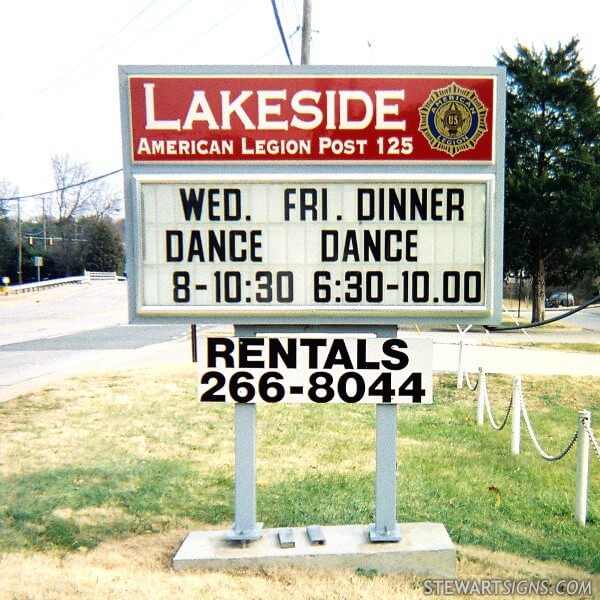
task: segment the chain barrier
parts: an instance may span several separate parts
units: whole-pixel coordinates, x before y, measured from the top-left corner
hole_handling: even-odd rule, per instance
[[[574,519],[579,524],[585,527],[587,520],[587,508],[589,488],[589,446],[591,445],[598,459],[600,459],[600,446],[595,437],[591,424],[591,413],[586,410],[579,410],[578,427],[566,446],[561,452],[555,455],[550,455],[542,448],[531,423],[525,399],[522,392],[520,376],[515,377],[509,405],[505,416],[501,424],[496,423],[492,413],[484,371],[481,368],[478,382],[480,386],[477,402],[477,425],[483,425],[486,410],[491,426],[498,432],[506,426],[512,411],[511,452],[514,456],[519,454],[521,434],[520,427],[521,417],[525,423],[530,438],[536,450],[544,460],[553,462],[564,458],[577,443],[575,498]],[[470,390],[471,386],[465,371],[465,378]]]
[[[457,387],[461,389],[463,382],[466,382],[467,386],[470,391],[476,391],[479,384],[479,380],[473,385],[470,379],[469,374],[464,367],[464,353],[465,343],[464,336],[467,332],[470,326],[466,329],[463,332],[457,324],[461,338],[459,344],[459,362],[457,370]]]
[[[600,460],[600,446],[595,438],[593,431],[591,427],[588,419],[584,419],[583,424],[587,434],[596,454],[598,459]]]
[[[530,438],[536,449],[542,458],[548,461],[557,461],[563,458],[573,447],[578,437],[578,429],[575,433],[563,451],[555,455],[550,455],[543,450],[536,436],[528,416],[527,408],[524,399],[521,397],[521,404],[523,419],[526,425]]]
[[[578,438],[578,431],[577,429],[571,439],[563,451],[555,455],[551,455],[544,451],[536,435],[531,423],[524,398],[521,395],[518,400],[521,406],[522,416],[528,431],[531,441],[541,457],[548,461],[557,461],[563,458],[572,449]],[[501,431],[507,425],[515,399],[513,393],[505,416],[500,425],[497,423],[493,416],[488,395],[484,394],[484,401],[488,418],[492,427],[497,431]],[[587,422],[586,421],[585,427],[597,455],[600,459],[600,449]]]
[[[507,412],[500,426],[497,424],[492,414],[491,410],[491,406],[487,392],[484,396],[484,402],[486,407],[486,411],[491,425],[497,431],[501,431],[506,425],[508,421],[511,411],[513,405],[514,397],[512,394],[511,396]]]
[[[476,391],[479,385],[479,378],[477,381],[474,385],[471,382],[469,377],[469,373],[466,371],[464,371],[464,379],[466,382],[467,386],[470,391]]]

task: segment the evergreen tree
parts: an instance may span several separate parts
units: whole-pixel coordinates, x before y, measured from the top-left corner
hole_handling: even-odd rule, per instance
[[[517,270],[524,267],[533,275],[533,302],[532,321],[543,320],[546,277],[562,270],[575,253],[585,252],[600,236],[599,220],[600,208],[600,171],[598,167],[600,128],[600,116],[592,71],[586,71],[581,64],[578,49],[579,41],[575,38],[564,46],[559,44],[555,51],[547,47],[540,53],[518,44],[515,57],[502,50],[498,63],[507,67],[507,106],[505,244],[506,268]]]
[[[8,180],[0,179],[0,277],[9,277],[13,283],[18,283],[18,248],[17,239],[18,239],[16,223],[9,218],[9,205],[8,198],[14,198],[18,193],[16,186],[13,186]]]
[[[113,271],[117,272],[122,270],[124,259],[124,254],[122,244],[119,236],[114,226],[110,222],[105,219],[98,219],[91,230],[91,236],[87,242],[84,257],[84,268],[91,271]]]
[[[17,282],[16,270],[18,249],[14,234],[11,227],[10,221],[6,218],[0,216],[0,277],[9,277],[13,283]]]

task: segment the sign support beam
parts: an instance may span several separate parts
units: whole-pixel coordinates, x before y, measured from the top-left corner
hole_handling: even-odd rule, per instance
[[[234,523],[232,528],[227,534],[227,541],[246,543],[260,539],[263,523],[256,522],[256,404],[235,404],[235,480],[234,503]]]
[[[376,412],[376,500],[375,523],[371,525],[369,533],[371,542],[398,542],[401,538],[396,521],[396,504],[397,476],[396,467],[397,405],[383,405],[377,404]]]
[[[239,542],[243,544],[260,539],[263,526],[263,522],[257,523],[256,518],[256,428],[257,416],[255,404],[244,404],[236,403],[234,410],[235,436],[234,523],[232,528],[227,534],[226,539],[231,542]],[[235,336],[246,337],[256,335],[246,327],[235,327]]]
[[[261,537],[263,523],[256,520],[256,428],[257,415],[255,404],[235,403],[235,479],[234,502],[234,524],[227,534],[226,539],[231,542],[239,542],[243,544],[257,540]],[[402,538],[396,521],[397,503],[396,499],[397,487],[397,452],[396,448],[397,428],[397,405],[376,405],[376,469],[375,480],[376,492],[375,523],[371,524],[369,533],[371,542],[398,542]],[[235,337],[249,337],[272,334],[293,333],[300,331],[304,333],[340,333],[340,327],[324,326],[307,327],[299,326],[277,327],[235,326]],[[395,338],[397,334],[396,326],[364,326],[346,327],[353,333],[386,338]]]
[[[377,404],[376,409],[376,496],[375,523],[371,525],[369,534],[371,542],[399,542],[401,537],[396,521],[397,495],[397,406]],[[396,327],[380,327],[376,331],[378,337],[396,337]]]

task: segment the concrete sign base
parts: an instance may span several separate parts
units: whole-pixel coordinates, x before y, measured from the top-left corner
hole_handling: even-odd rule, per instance
[[[242,568],[254,569],[275,566],[292,566],[324,569],[373,570],[383,574],[405,574],[449,578],[456,577],[456,550],[443,524],[437,523],[404,523],[398,525],[402,540],[395,543],[371,543],[369,539],[369,526],[362,525],[323,526],[321,530],[325,541],[313,546],[306,527],[286,529],[286,538],[293,538],[293,544],[280,545],[279,529],[264,529],[260,539],[244,546],[227,542],[227,531],[208,531],[190,532],[171,562],[175,571],[192,569],[223,570]]]

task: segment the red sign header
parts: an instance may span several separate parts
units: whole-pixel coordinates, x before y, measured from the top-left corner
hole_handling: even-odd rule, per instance
[[[138,163],[299,162],[439,163],[443,162],[492,164],[494,160],[495,77],[337,76],[153,76],[131,75],[129,81],[132,160]]]

